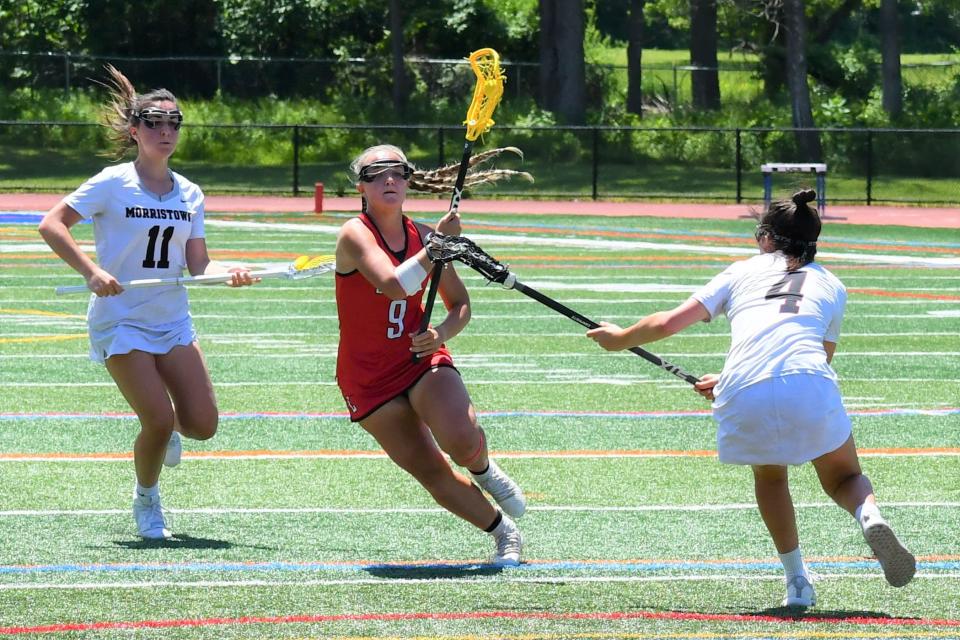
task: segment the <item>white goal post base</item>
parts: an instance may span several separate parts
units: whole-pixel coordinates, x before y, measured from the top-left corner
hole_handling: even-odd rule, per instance
[[[773,173],[816,173],[817,205],[820,215],[824,215],[826,200],[826,181],[827,165],[823,163],[765,163],[760,166],[763,175],[764,197],[764,207],[768,209],[772,201],[773,179]]]

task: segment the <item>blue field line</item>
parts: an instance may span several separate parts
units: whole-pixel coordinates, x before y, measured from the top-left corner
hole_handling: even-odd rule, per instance
[[[480,418],[531,418],[542,417],[564,419],[600,418],[623,419],[702,418],[711,416],[710,410],[696,411],[630,412],[596,412],[534,411],[502,411],[476,412]],[[29,420],[73,420],[85,419],[108,420],[127,420],[134,419],[135,415],[131,413],[69,413],[52,412],[48,413],[0,413],[0,421]],[[299,420],[340,420],[348,417],[348,413],[334,412],[320,412],[316,413],[302,412],[253,412],[251,413],[224,413],[219,416],[221,420],[282,419]],[[951,408],[919,409],[848,410],[846,414],[856,417],[936,416],[944,416],[960,414],[960,406]]]
[[[26,223],[36,224],[40,222],[44,214],[39,212],[23,211],[0,211],[0,223],[9,224],[28,224]]]
[[[709,231],[685,229],[656,229],[646,228],[606,226],[602,227],[562,224],[515,222],[501,222],[491,223],[479,222],[474,224],[464,223],[465,228],[503,227],[532,228],[548,230],[566,230],[570,231],[593,232],[644,233],[667,236],[672,235],[682,235],[694,238],[712,238],[717,237],[753,239],[753,228],[754,222],[748,220],[750,227],[750,233],[742,233],[718,231]],[[931,242],[882,240],[873,238],[865,239],[852,238],[843,236],[842,243],[862,243],[893,246],[960,248],[960,243],[950,242]],[[821,238],[822,241],[829,242],[826,238]]]
[[[440,562],[428,563],[298,562],[271,561],[267,562],[196,562],[174,563],[115,563],[36,565],[0,565],[0,575],[62,574],[83,573],[188,572],[333,572],[349,573],[362,572],[447,572],[472,569],[489,565],[480,562],[464,563]],[[554,571],[637,572],[641,573],[715,571],[752,571],[765,572],[782,570],[782,564],[774,561],[740,561],[718,562],[685,561],[639,562],[580,561],[525,562],[511,570],[540,571]],[[876,560],[856,561],[807,561],[806,566],[812,570],[871,570],[880,567]],[[960,561],[919,561],[916,568],[923,571],[960,571]]]
[[[39,223],[45,214],[45,212],[24,211],[0,211],[0,224],[30,224],[34,225]],[[93,222],[88,219],[84,219],[79,223],[84,224],[89,224]]]

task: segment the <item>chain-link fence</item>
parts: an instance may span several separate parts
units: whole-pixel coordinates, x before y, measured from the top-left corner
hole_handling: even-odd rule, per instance
[[[177,56],[146,57],[128,56],[99,56],[66,52],[24,52],[0,51],[0,74],[8,86],[62,89],[67,93],[90,84],[90,79],[102,77],[104,63],[119,65],[129,77],[146,86],[176,86],[179,94],[200,96],[227,95],[241,97],[306,95],[318,96],[335,81],[347,77],[362,83],[366,77],[383,73],[384,59],[336,58]],[[644,94],[655,96],[676,105],[690,103],[691,75],[697,71],[713,69],[683,64],[648,63],[643,65]],[[728,99],[750,100],[763,90],[754,63],[732,61],[717,68],[724,94]],[[407,65],[432,92],[450,83],[449,75],[468,62],[464,59],[407,58]],[[909,85],[931,85],[948,81],[960,74],[960,61],[944,61],[902,64],[903,81]],[[539,64],[535,62],[503,61],[503,67],[509,79],[507,86],[508,96],[535,96],[538,89]],[[598,82],[609,81],[625,87],[627,71],[625,65],[587,64],[588,76]]]
[[[797,130],[765,128],[532,127],[498,126],[485,136],[479,149],[516,145],[525,152],[522,160],[507,153],[496,161],[497,166],[531,172],[537,182],[514,181],[481,187],[483,197],[677,200],[755,203],[763,200],[761,165],[766,162],[818,161],[827,163],[828,203],[910,203],[936,205],[960,203],[960,129],[814,129],[824,153],[820,159],[803,158],[798,150]],[[328,194],[351,194],[355,190],[347,168],[352,157],[368,146],[386,141],[403,147],[417,166],[428,168],[458,161],[463,143],[463,129],[430,125],[184,125],[172,167],[202,185],[207,193],[262,193],[296,195],[313,192],[315,182],[323,182]],[[68,192],[110,161],[97,155],[105,146],[102,127],[89,123],[0,121],[0,151],[3,155],[0,190]],[[777,177],[777,193],[813,184],[813,175],[789,174]]]
[[[91,78],[103,78],[103,65],[108,62],[117,66],[138,86],[175,87],[178,95],[205,97],[224,95],[240,97],[281,96],[324,96],[327,90],[342,91],[344,86],[354,88],[385,82],[389,75],[383,59],[345,58],[340,59],[185,56],[156,57],[98,56],[58,52],[38,53],[0,51],[0,76],[6,86],[59,89],[67,93],[91,85]],[[687,64],[643,64],[642,82],[643,93],[661,103],[674,105],[689,104],[691,99],[691,74],[708,69]],[[407,68],[430,95],[446,95],[461,77],[472,82],[472,75],[458,68],[467,65],[467,60],[407,58]],[[729,63],[717,69],[724,95],[732,100],[744,101],[755,97],[763,90],[753,66],[745,63]],[[535,97],[539,89],[539,63],[503,61],[503,69],[508,78],[506,93],[512,97]],[[623,65],[587,64],[587,79],[597,97],[603,93],[600,87],[613,84],[625,93],[627,82],[627,69]],[[933,73],[950,74],[951,67],[933,67]]]

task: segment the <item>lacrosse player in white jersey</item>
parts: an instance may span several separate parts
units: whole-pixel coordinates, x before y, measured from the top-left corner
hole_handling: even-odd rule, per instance
[[[180,461],[181,435],[200,440],[211,438],[217,429],[218,411],[210,377],[192,324],[186,289],[181,285],[126,290],[118,283],[132,279],[181,276],[185,267],[193,275],[233,272],[230,287],[252,284],[248,268],[229,267],[209,260],[204,231],[204,197],[199,187],[169,169],[168,162],[178,143],[182,115],[173,94],[163,88],[139,95],[123,73],[108,65],[110,99],[106,106],[106,122],[118,159],[131,149],[138,149],[135,161],[107,167],[53,207],[40,223],[40,233],[56,254],[84,277],[91,292],[88,314],[91,359],[103,363],[142,424],[133,448],[136,479],[133,512],[140,536],[149,539],[171,538],[160,506],[159,479],[162,465],[174,466]],[[70,228],[82,220],[92,220],[98,262],[89,259],[71,235]]]
[[[816,594],[800,551],[795,514],[788,484],[788,466],[812,461],[824,491],[857,520],[865,538],[881,564],[887,581],[896,588],[908,584],[915,572],[915,557],[904,547],[878,511],[870,481],[861,471],[849,421],[839,392],[836,375],[830,364],[839,336],[847,292],[838,278],[814,261],[821,223],[817,210],[808,205],[816,199],[816,192],[804,189],[788,200],[775,201],[761,217],[755,235],[761,254],[728,267],[684,303],[671,311],[654,313],[626,329],[607,323],[586,333],[606,350],[619,350],[665,338],[699,321],[709,321],[723,312],[729,318],[732,334],[731,345],[721,374],[703,376],[695,389],[713,402],[713,415],[718,424],[717,443],[721,463],[752,465],[758,508],[783,563],[786,581],[785,606],[814,606]]]

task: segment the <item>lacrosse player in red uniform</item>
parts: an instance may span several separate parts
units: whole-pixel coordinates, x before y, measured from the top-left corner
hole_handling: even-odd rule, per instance
[[[370,433],[394,462],[420,482],[441,506],[494,537],[496,548],[492,563],[515,566],[520,560],[522,537],[513,519],[523,515],[527,503],[519,486],[489,457],[487,443],[468,393],[445,344],[463,330],[471,316],[469,293],[453,268],[444,268],[438,289],[448,313],[442,321],[420,333],[423,289],[433,264],[423,244],[431,229],[404,216],[403,206],[408,188],[438,191],[449,188],[453,176],[449,167],[426,174],[416,172],[401,149],[391,145],[377,145],[362,152],[352,164],[363,205],[361,214],[342,225],[336,245],[336,293],[340,332],[336,377],[352,419]],[[438,231],[458,235],[461,226],[457,213],[448,213],[438,223]],[[477,172],[471,185],[494,179],[489,172]],[[469,471],[469,478],[452,467],[444,454]],[[496,501],[499,510],[473,485],[474,481]]]
[[[665,338],[689,326],[725,314],[730,322],[733,340],[721,375],[704,375],[695,387],[700,394],[713,401],[713,413],[718,425],[718,451],[720,462],[752,465],[758,507],[783,563],[786,581],[785,606],[813,606],[816,595],[800,551],[795,514],[788,484],[788,466],[812,461],[824,491],[855,518],[891,585],[899,588],[911,581],[916,569],[914,556],[903,546],[878,510],[871,483],[861,470],[849,420],[842,403],[836,375],[830,364],[839,336],[847,292],[838,278],[814,261],[821,223],[817,210],[808,204],[816,199],[815,191],[804,189],[790,199],[774,202],[761,217],[755,233],[761,255],[734,263],[674,310],[652,314],[626,329],[606,323],[586,334],[607,350],[619,350]]]

